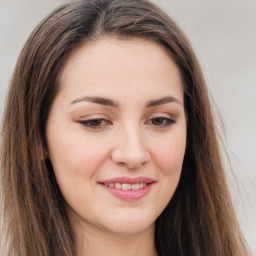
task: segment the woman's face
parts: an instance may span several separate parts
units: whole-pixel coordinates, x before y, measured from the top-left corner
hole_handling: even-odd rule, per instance
[[[177,67],[164,49],[158,44],[140,39],[128,40],[122,40],[108,38],[84,45],[74,51],[68,59],[60,75],[60,90],[53,103],[47,123],[47,140],[49,151],[49,155],[59,187],[65,199],[68,215],[74,228],[125,234],[130,234],[154,228],[154,222],[164,209],[172,197],[179,181],[186,144],[186,123],[184,109],[182,81]]]

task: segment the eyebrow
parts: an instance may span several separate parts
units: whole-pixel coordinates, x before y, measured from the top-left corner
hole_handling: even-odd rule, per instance
[[[101,97],[87,96],[84,96],[80,97],[71,102],[71,104],[75,104],[81,102],[85,102],[83,101],[95,103],[102,105],[114,107],[119,107],[119,103],[116,101],[107,98]],[[145,107],[147,108],[160,105],[174,102],[179,104],[182,105],[182,103],[176,98],[172,96],[168,96],[166,97],[165,97],[157,99],[153,99],[147,102],[146,101]]]
[[[80,102],[84,102],[84,101],[96,103],[102,105],[114,107],[119,107],[119,103],[113,100],[101,97],[85,96],[81,97],[80,97],[71,102],[71,104],[79,103]]]
[[[157,99],[150,100],[150,101],[146,103],[146,108],[147,108],[160,105],[168,103],[173,103],[171,102],[177,103],[181,105],[183,104],[176,98],[172,96],[168,96],[166,97],[165,97]]]

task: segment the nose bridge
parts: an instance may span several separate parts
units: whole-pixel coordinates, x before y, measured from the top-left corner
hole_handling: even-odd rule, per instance
[[[130,168],[137,168],[142,165],[149,161],[150,155],[146,147],[146,142],[144,138],[143,139],[143,134],[139,125],[128,123],[129,124],[124,124],[119,127],[116,133],[114,145],[115,145],[114,149],[112,153],[112,159],[115,163],[128,166]]]
[[[143,151],[145,144],[144,146],[143,139],[141,129],[137,126],[139,125],[125,125],[121,130],[120,137],[121,139],[124,138],[124,143],[120,146],[124,147],[124,150],[128,152],[138,151]]]

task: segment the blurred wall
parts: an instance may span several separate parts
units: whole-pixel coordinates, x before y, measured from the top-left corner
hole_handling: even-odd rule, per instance
[[[232,166],[238,179],[240,190],[234,185],[233,193],[239,219],[247,239],[251,247],[256,250],[256,167],[254,161],[256,157],[256,51],[256,0],[218,0],[214,1],[208,0],[157,0],[153,1],[159,5],[175,19],[190,39],[201,63],[211,92],[224,121],[227,133],[227,149],[230,155]],[[61,0],[0,0],[0,117],[2,116],[4,101],[10,77],[20,50],[32,30],[43,17],[56,6],[67,1]]]

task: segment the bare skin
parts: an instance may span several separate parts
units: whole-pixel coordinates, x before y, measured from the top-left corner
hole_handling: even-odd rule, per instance
[[[78,256],[134,256],[156,256],[154,238],[155,222],[173,196],[179,181],[186,145],[186,122],[183,98],[183,87],[178,68],[162,46],[155,43],[139,39],[127,40],[120,40],[112,38],[105,38],[98,41],[83,45],[72,53],[65,64],[60,76],[60,90],[54,101],[50,112],[46,130],[49,153],[57,181],[63,196],[66,201],[68,215],[72,228]]]

